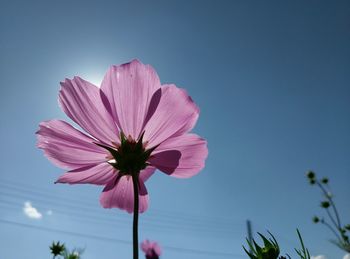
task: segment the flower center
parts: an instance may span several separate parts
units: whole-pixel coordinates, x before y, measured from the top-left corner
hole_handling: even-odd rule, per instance
[[[114,148],[95,143],[98,145],[108,150],[111,154],[114,159],[113,159],[108,162],[122,174],[126,175],[130,175],[134,173],[137,173],[146,168],[150,164],[147,162],[152,152],[156,147],[150,149],[146,149],[143,144],[143,138],[144,132],[141,136],[137,142],[130,137],[126,138],[122,132],[121,134],[121,143],[118,147]]]

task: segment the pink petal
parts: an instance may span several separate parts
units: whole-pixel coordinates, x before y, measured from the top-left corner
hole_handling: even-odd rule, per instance
[[[158,243],[156,242],[152,242],[147,239],[141,243],[141,248],[144,253],[149,256],[153,256],[154,254],[158,256],[162,255],[161,254],[161,249]]]
[[[142,181],[145,182],[153,175],[156,169],[155,167],[151,166],[147,166],[145,169],[140,172],[140,176],[139,176]]]
[[[155,242],[154,241],[153,249],[156,254],[156,255],[160,256],[162,253],[160,246]]]
[[[178,136],[188,132],[194,127],[199,115],[199,109],[184,89],[177,88],[175,85],[166,85],[161,88],[162,90],[160,101],[153,115],[146,124],[144,129],[145,131],[144,139],[148,141],[148,147],[152,147],[158,145],[168,138]]]
[[[87,184],[85,183],[100,185],[106,185],[116,177],[117,173],[115,169],[111,165],[107,163],[102,163],[100,164],[87,166],[70,171],[60,176],[56,182],[57,183],[81,184]]]
[[[105,105],[126,136],[130,136],[135,139],[137,139],[141,133],[148,110],[153,93],[161,87],[160,82],[157,74],[151,66],[142,64],[137,60],[133,60],[132,62],[118,66],[112,66],[106,74],[101,86],[101,95]]]
[[[151,242],[147,239],[145,240],[141,243],[141,248],[143,252],[147,254],[148,250],[152,247]]]
[[[115,178],[107,184],[102,193],[100,197],[100,201],[101,205],[105,208],[119,208],[125,210],[129,213],[133,213],[134,205],[134,201],[133,186],[132,177],[128,175],[126,175]],[[148,196],[146,188],[142,180],[140,178],[139,183],[140,188],[139,195],[139,212],[141,213],[148,209]]]
[[[186,134],[181,136],[171,138],[163,142],[154,152],[149,161],[153,166],[169,175],[179,178],[186,178],[191,177],[198,173],[205,165],[205,160],[208,154],[207,143],[205,140],[194,134]]]
[[[78,77],[74,77],[72,80],[68,79],[61,83],[61,88],[59,98],[60,103],[63,110],[67,115],[87,132],[97,139],[107,144],[111,145],[111,142],[119,143],[119,131],[115,123],[102,102],[99,88],[88,82]]]
[[[38,141],[37,146],[43,150],[48,159],[56,165],[63,168],[70,169],[74,169],[93,164],[96,164],[106,160],[108,153],[107,151],[93,143],[95,140],[79,131],[67,123],[60,120],[52,120],[39,123],[39,130],[36,132]]]

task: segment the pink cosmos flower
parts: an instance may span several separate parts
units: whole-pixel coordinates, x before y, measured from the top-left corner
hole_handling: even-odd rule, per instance
[[[158,243],[156,242],[152,242],[146,239],[141,244],[141,248],[144,253],[145,253],[146,259],[158,259],[161,254],[161,249]]]
[[[40,123],[37,133],[38,147],[42,149],[47,158],[56,165],[68,170],[55,181],[59,183],[104,185],[104,189],[100,197],[100,203],[105,208],[120,208],[132,214],[134,206],[132,172],[139,172],[139,212],[144,212],[148,206],[148,194],[144,182],[158,169],[168,175],[179,178],[188,178],[198,173],[203,167],[208,153],[206,141],[195,134],[189,133],[198,119],[199,109],[185,91],[172,84],[161,85],[158,75],[151,66],[142,64],[137,60],[118,66],[112,66],[107,72],[99,88],[78,76],[61,82],[61,89],[59,95],[59,102],[62,109],[71,119],[83,129],[85,133],[61,120],[51,120]]]

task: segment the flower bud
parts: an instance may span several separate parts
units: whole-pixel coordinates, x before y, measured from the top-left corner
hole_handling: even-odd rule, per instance
[[[314,223],[318,223],[320,221],[318,217],[316,216],[314,216],[312,220],[313,220]]]
[[[315,178],[315,173],[314,172],[310,170],[310,171],[307,172],[307,177],[311,180]]]
[[[65,248],[64,244],[60,244],[59,240],[56,244],[54,241],[50,247],[51,253],[55,256],[62,255],[63,251],[64,253]]]
[[[329,179],[325,177],[321,179],[321,181],[323,184],[327,184],[329,181]]]
[[[333,196],[331,192],[327,192],[326,196],[329,198],[332,198]]]
[[[324,208],[328,208],[330,205],[331,204],[327,201],[323,201],[322,203],[321,201],[321,207]]]

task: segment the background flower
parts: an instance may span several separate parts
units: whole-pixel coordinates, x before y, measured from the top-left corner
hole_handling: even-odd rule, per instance
[[[144,252],[147,259],[158,259],[161,254],[162,253],[161,248],[157,242],[152,242],[147,239],[141,243],[141,248],[143,252]]]

